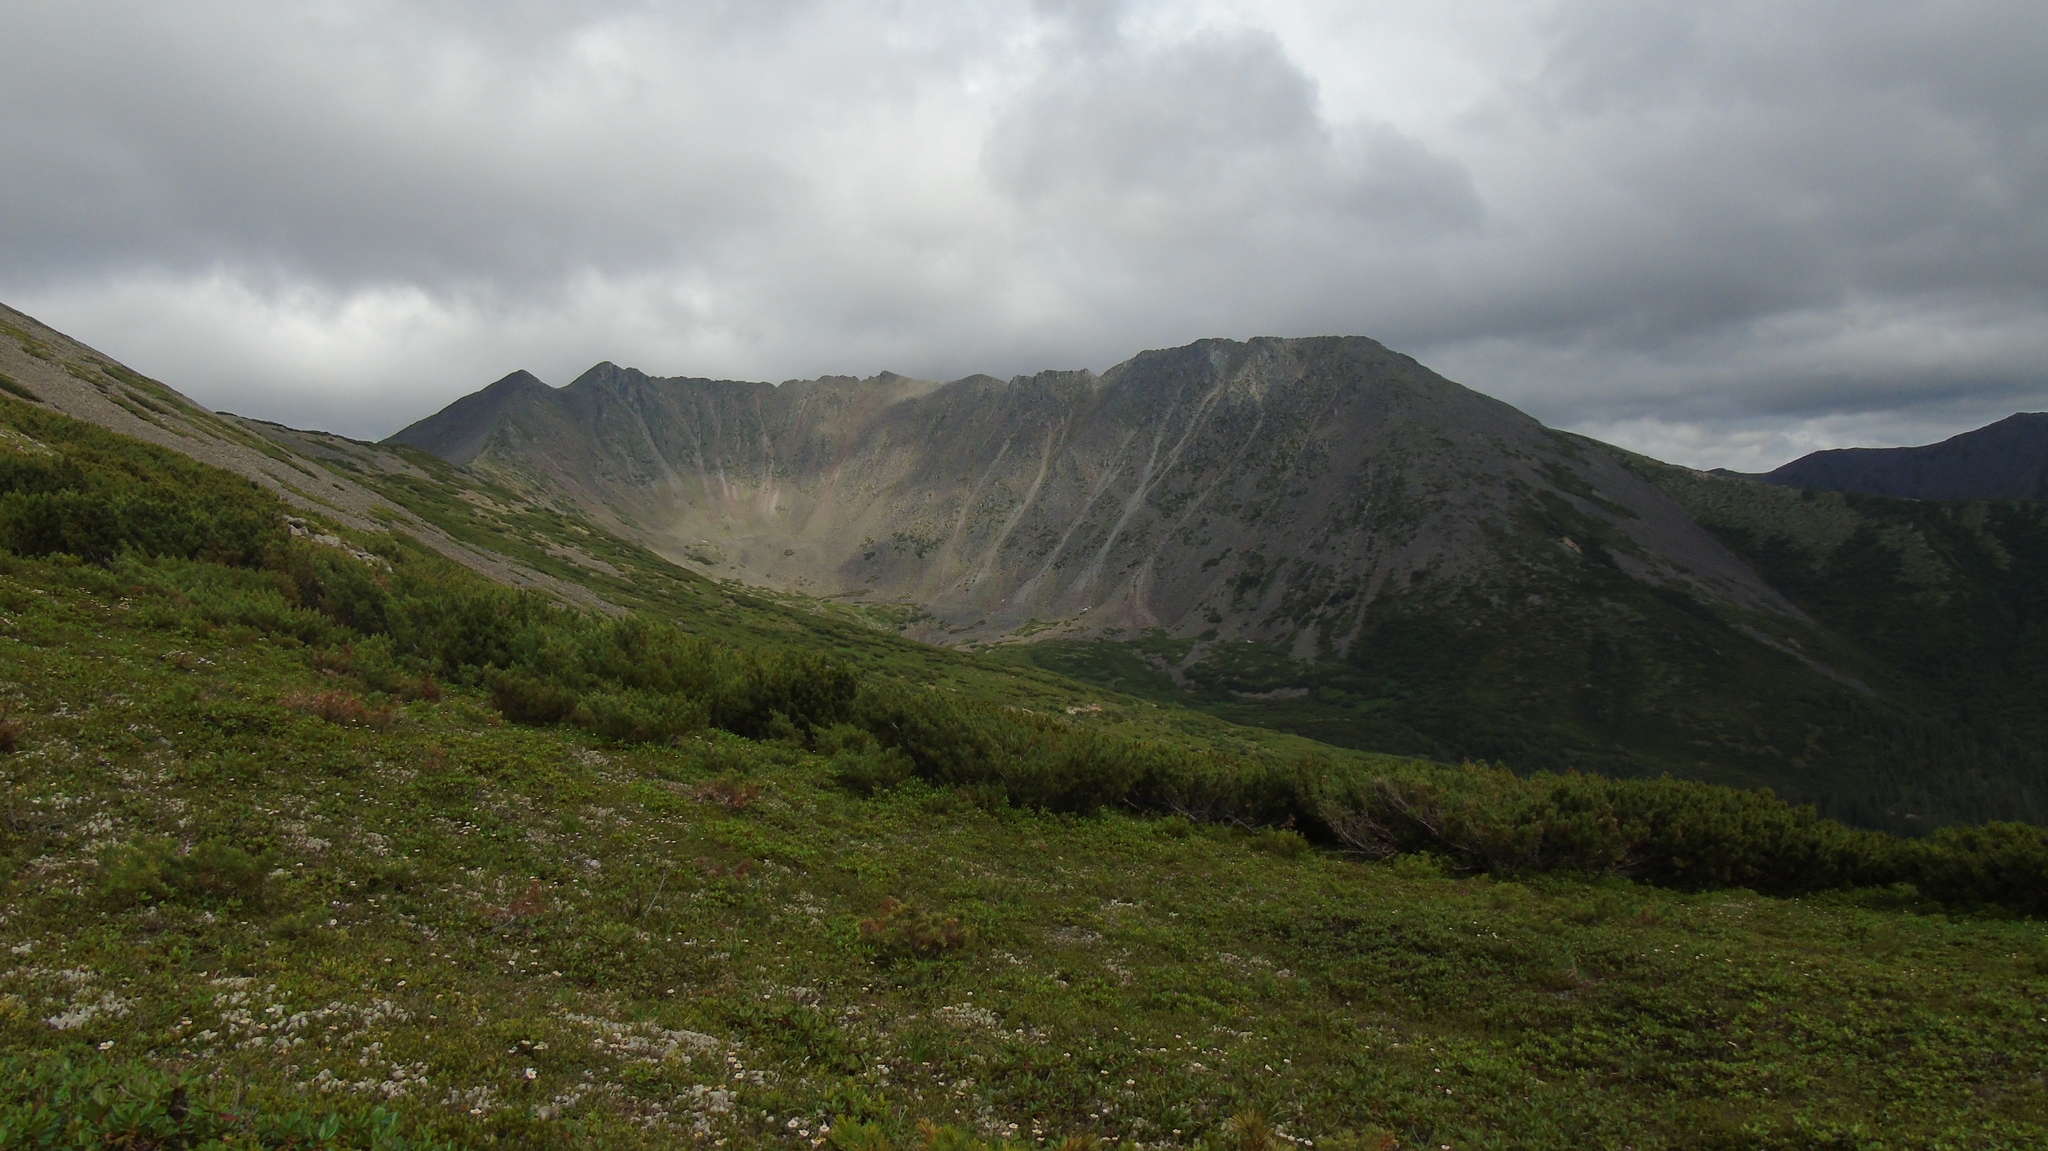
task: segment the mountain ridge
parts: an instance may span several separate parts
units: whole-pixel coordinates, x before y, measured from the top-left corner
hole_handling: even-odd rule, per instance
[[[1934,444],[1910,447],[1833,449],[1814,452],[1754,478],[1773,484],[1829,491],[1849,491],[1920,500],[2004,499],[2048,499],[2048,412],[2020,413]]]
[[[476,450],[443,457],[606,518],[669,557],[751,582],[822,595],[868,595],[916,602],[935,618],[920,637],[958,642],[997,640],[1051,620],[1066,634],[1149,628],[1289,642],[1298,655],[1345,650],[1366,610],[1389,584],[1467,574],[1496,562],[1497,542],[1521,530],[1511,489],[1531,489],[1614,540],[1613,560],[1651,584],[1682,583],[1709,597],[1782,612],[1794,609],[1657,491],[1620,467],[1603,447],[1564,439],[1511,407],[1440,378],[1413,360],[1357,336],[1205,342],[1142,353],[1104,373],[1048,372],[1001,381],[982,375],[944,383],[889,376],[766,384],[654,377],[605,363],[551,392],[525,388],[490,410],[486,427],[455,405],[387,440],[428,449],[457,442]]]

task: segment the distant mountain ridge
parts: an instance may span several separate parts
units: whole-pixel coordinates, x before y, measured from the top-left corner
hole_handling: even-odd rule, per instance
[[[2048,499],[2048,413],[2021,413],[1935,444],[1914,447],[1833,449],[1815,452],[1754,478],[1775,484],[1821,490],[1855,492],[1923,500],[2014,499]]]
[[[918,634],[954,642],[1047,631],[1073,636],[1158,627],[1181,636],[1283,642],[1297,658],[1347,654],[1375,601],[1430,580],[1468,582],[1508,565],[1576,566],[1592,548],[1648,585],[1681,585],[1706,598],[1789,612],[1783,598],[1608,449],[1557,432],[1365,338],[1217,340],[1142,354],[1106,372],[1047,372],[1006,381],[979,375],[943,384],[891,375],[770,384],[655,377],[602,363],[559,390],[515,374],[390,437],[519,489],[572,504],[674,559],[710,572],[811,594],[913,601],[931,617]]]

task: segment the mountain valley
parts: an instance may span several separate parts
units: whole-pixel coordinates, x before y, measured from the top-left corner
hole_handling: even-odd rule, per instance
[[[1541,424],[1370,341],[1353,339],[1206,341],[1138,356],[1108,371],[934,382],[889,375],[769,384],[654,377],[602,363],[560,390],[519,372],[391,436],[531,502],[598,523],[691,571],[899,617],[903,634],[1343,746],[1447,758],[1496,758],[1519,770],[1579,768],[1770,787],[1860,824],[1909,830],[1956,820],[2048,817],[2039,651],[2047,504],[2006,502],[1958,513],[1837,495],[1789,500],[1773,486],[1666,466]]]

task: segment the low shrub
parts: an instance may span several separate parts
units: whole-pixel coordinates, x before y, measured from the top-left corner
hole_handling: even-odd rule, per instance
[[[861,797],[868,797],[897,787],[914,776],[914,764],[900,749],[871,746],[865,749],[842,748],[831,755],[828,769],[835,786]]]
[[[16,397],[38,403],[42,402],[39,395],[24,385],[4,374],[0,374],[0,390]]]
[[[28,556],[71,555],[90,563],[105,563],[125,553],[207,560],[240,567],[259,566],[283,548],[286,537],[282,502],[245,478],[195,462],[177,453],[51,412],[11,405],[8,420],[49,452],[9,452],[0,457],[0,548]]]
[[[504,923],[537,917],[552,909],[539,880],[529,880],[528,886],[520,894],[501,906],[482,905],[477,912],[479,917],[489,922]]]
[[[268,875],[278,864],[271,852],[253,854],[221,840],[207,840],[184,852],[167,840],[156,840],[112,849],[103,862],[106,892],[118,903],[183,901],[196,903],[260,904],[264,898]]]
[[[1400,1144],[1397,1137],[1391,1132],[1379,1127],[1370,1127],[1360,1131],[1350,1131],[1342,1132],[1316,1140],[1316,1146],[1327,1151],[1396,1151]]]
[[[566,716],[575,725],[617,742],[671,744],[704,728],[708,721],[708,709],[702,701],[672,695],[666,696],[636,691],[586,693]]]
[[[536,725],[554,723],[568,718],[580,702],[575,692],[559,684],[541,678],[512,671],[499,670],[490,672],[485,679],[493,705],[511,722]]]
[[[930,957],[961,949],[973,942],[974,934],[955,917],[941,917],[891,897],[882,903],[875,917],[859,922],[859,930],[861,941],[884,955]]]
[[[373,863],[362,881],[366,890],[373,892],[410,892],[419,887],[425,878],[416,862],[408,858],[381,859]]]
[[[1899,869],[1898,842],[1881,834],[1855,831],[1819,817],[1813,808],[1788,806],[1768,791],[1747,792],[1670,779],[1624,781],[1571,773],[1520,778],[1498,766],[1467,764],[1461,770],[1419,768],[1332,781],[1325,789],[1320,820],[1338,842],[1372,859],[1419,852],[1441,855],[1465,869],[1510,876],[1547,872],[1626,876],[1678,888],[1744,887],[1779,893],[1892,881]]]
[[[1947,905],[1968,909],[2001,908],[2021,915],[2048,916],[2048,830],[2024,824],[1995,822],[1972,828],[1952,827],[1939,829],[1928,839],[1903,844],[1905,876],[1923,895]]]
[[[397,1116],[381,1107],[342,1110],[299,1107],[281,1111],[212,1097],[206,1083],[131,1062],[113,1063],[100,1058],[47,1055],[0,1059],[0,1147],[113,1148],[160,1151],[214,1148],[291,1148],[308,1151],[375,1148],[379,1151],[433,1151],[450,1145],[407,1136]]]
[[[394,717],[392,709],[375,707],[348,691],[337,689],[293,694],[280,699],[280,705],[289,710],[339,725],[360,726],[381,730],[389,727]]]
[[[728,776],[707,781],[695,787],[694,794],[698,800],[713,803],[734,811],[745,809],[758,799],[762,788],[759,784]]]
[[[1253,836],[1249,844],[1253,850],[1288,859],[1297,858],[1311,850],[1311,845],[1306,837],[1295,831],[1286,829],[1269,829]]]

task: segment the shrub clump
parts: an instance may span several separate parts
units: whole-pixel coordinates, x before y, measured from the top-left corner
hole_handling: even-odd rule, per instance
[[[16,397],[38,403],[42,402],[40,396],[24,385],[4,374],[0,374],[0,390]]]
[[[828,771],[835,786],[864,798],[892,789],[909,780],[915,773],[915,765],[902,750],[882,747],[869,732],[856,726],[841,724],[820,733],[813,741],[813,751],[828,758]]]
[[[265,896],[269,873],[278,863],[270,851],[254,854],[221,840],[207,840],[184,852],[169,840],[156,840],[114,849],[104,861],[105,886],[109,896],[119,903],[152,902],[191,902],[201,904],[260,904]]]
[[[393,711],[388,707],[374,707],[348,691],[337,689],[293,694],[282,698],[279,703],[286,709],[339,725],[368,727],[378,730],[388,729],[393,719]]]
[[[493,670],[485,679],[493,705],[506,719],[516,723],[539,725],[558,722],[569,717],[580,701],[576,693],[567,687],[549,680],[508,670]]]
[[[1625,876],[1683,890],[1742,886],[1774,894],[1891,881],[1898,871],[1897,841],[1877,833],[1856,831],[1819,817],[1813,808],[1788,806],[1767,790],[1746,792],[1679,780],[1616,780],[1572,773],[1521,778],[1498,766],[1467,764],[1460,770],[1418,767],[1332,782],[1324,791],[1319,815],[1334,839],[1373,859],[1422,852],[1440,855],[1462,869],[1510,876],[1546,872]]]
[[[1270,829],[1253,836],[1250,845],[1253,850],[1277,856],[1284,859],[1298,858],[1311,850],[1311,845],[1305,836],[1296,831],[1285,829]]]
[[[860,939],[881,953],[915,957],[933,957],[964,948],[973,942],[974,932],[955,917],[940,917],[890,896],[881,904],[876,917],[859,922]]]
[[[708,722],[708,709],[703,701],[636,691],[594,693],[583,696],[571,709],[566,718],[578,726],[604,737],[623,743],[673,744],[684,737],[703,730]]]
[[[2017,823],[1994,823],[1971,828],[1950,827],[1937,830],[1930,838],[1902,845],[1908,863],[1900,871],[1925,896],[1946,904],[1966,908],[1998,908],[2022,915],[2048,916],[2048,829]]]
[[[761,791],[761,785],[731,776],[727,776],[703,782],[694,789],[694,795],[700,801],[713,803],[733,811],[743,810],[757,800]]]
[[[125,553],[215,561],[234,566],[257,566],[281,550],[287,537],[282,503],[247,479],[98,427],[51,412],[11,404],[8,421],[48,451],[0,453],[0,547],[22,556],[68,555],[101,564]]]
[[[453,1145],[406,1135],[397,1116],[381,1107],[281,1110],[211,1097],[204,1083],[131,1062],[115,1063],[96,1058],[14,1056],[0,1060],[0,1146],[151,1149],[250,1148],[325,1151],[373,1147],[381,1151],[438,1151]]]

